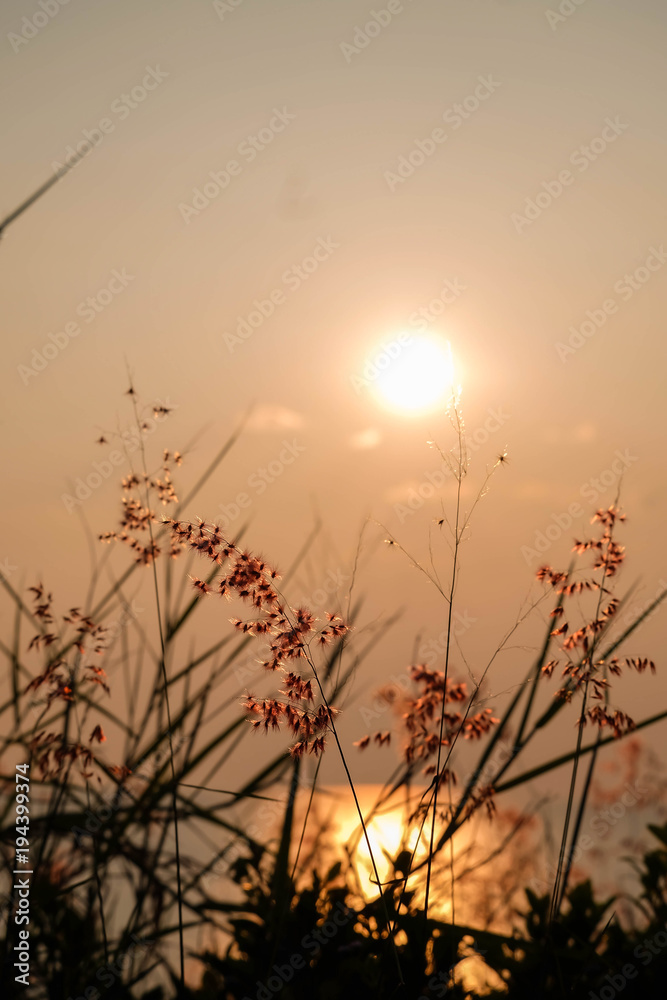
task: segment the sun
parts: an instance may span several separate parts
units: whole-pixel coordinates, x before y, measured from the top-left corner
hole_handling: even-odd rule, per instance
[[[378,364],[378,373],[374,384],[376,395],[382,404],[394,410],[405,413],[418,414],[440,407],[449,401],[453,394],[454,373],[450,345],[440,338],[405,334],[393,342],[394,351],[388,352],[381,369]]]

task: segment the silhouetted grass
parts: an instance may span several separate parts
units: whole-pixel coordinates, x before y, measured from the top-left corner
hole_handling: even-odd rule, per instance
[[[104,555],[81,607],[60,611],[44,580],[26,597],[0,576],[11,605],[10,636],[0,647],[6,659],[6,696],[0,705],[3,788],[0,810],[6,873],[15,870],[14,765],[30,764],[31,970],[35,997],[145,997],[252,998],[478,996],[483,969],[492,978],[488,996],[590,996],[634,963],[638,973],[625,995],[658,996],[667,947],[645,963],[637,951],[667,928],[667,828],[651,828],[660,846],[644,856],[634,905],[636,925],[621,923],[612,900],[597,900],[590,882],[575,880],[573,861],[600,748],[667,717],[667,710],[635,723],[611,702],[611,679],[620,672],[654,669],[647,658],[615,655],[665,597],[665,593],[611,639],[623,601],[611,591],[624,557],[614,535],[622,516],[616,504],[596,514],[597,533],[577,544],[568,570],[539,569],[543,590],[512,624],[485,668],[470,683],[453,678],[452,626],[461,545],[472,514],[503,454],[491,467],[468,511],[463,508],[461,485],[468,472],[463,420],[457,400],[452,409],[455,450],[439,449],[458,485],[449,560],[439,560],[429,536],[429,562],[423,565],[389,534],[390,547],[428,577],[442,599],[447,638],[442,669],[411,663],[405,692],[394,698],[398,726],[356,740],[357,747],[398,743],[400,758],[372,808],[364,813],[354,779],[355,759],[336,725],[337,708],[367,657],[396,619],[389,615],[374,631],[361,626],[361,601],[348,599],[345,618],[334,608],[322,618],[289,602],[290,582],[317,536],[318,525],[301,545],[285,578],[242,544],[247,525],[232,538],[210,521],[189,519],[199,491],[240,437],[237,428],[182,503],[174,483],[183,457],[167,450],[159,462],[143,449],[125,481],[121,522],[102,540],[126,546],[133,561],[98,595]],[[500,821],[499,798],[568,764],[572,769],[555,879],[544,894],[528,887],[520,924],[501,932],[471,925],[467,895],[470,874],[504,854],[532,816]],[[358,828],[333,861],[322,846],[327,836],[315,810],[322,753],[337,753],[358,815]],[[481,698],[497,657],[524,622],[547,606],[542,639],[524,678],[497,718]],[[538,764],[529,758],[534,739],[577,699],[580,713],[573,749]],[[253,730],[283,731],[288,742],[255,772],[238,774],[230,766]],[[232,601],[238,617],[203,651],[194,645],[201,601]],[[253,647],[277,690],[262,699],[239,684],[231,695],[225,686]],[[372,843],[373,819],[397,805],[403,809],[401,844],[390,854]],[[497,842],[483,861],[459,849],[460,834],[486,815]],[[134,614],[129,590],[146,570],[153,575],[156,626]],[[6,896],[3,977],[8,996],[19,992],[9,958],[16,942],[11,896]],[[476,763],[461,780],[463,743],[479,745]],[[257,831],[248,808],[256,803],[272,817]],[[373,873],[367,882],[359,850],[365,843]],[[142,428],[142,406],[130,387],[136,425]],[[547,688],[553,675],[561,677],[555,694]],[[580,789],[577,768],[589,765]],[[475,982],[464,970],[477,966]]]

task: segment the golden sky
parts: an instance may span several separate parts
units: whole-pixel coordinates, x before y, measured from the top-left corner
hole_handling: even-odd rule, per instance
[[[94,439],[131,418],[124,399],[129,364],[141,398],[175,407],[147,447],[191,448],[179,475],[191,484],[249,405],[256,404],[249,428],[190,514],[214,518],[239,501],[253,519],[249,542],[284,567],[293,559],[319,511],[325,527],[295,598],[347,581],[361,523],[370,514],[422,557],[429,526],[452,497],[451,483],[431,488],[440,463],[426,440],[455,443],[441,408],[406,413],[378,402],[373,366],[386,351],[400,372],[403,338],[429,337],[451,346],[471,450],[469,497],[505,447],[510,460],[479,507],[463,560],[459,612],[475,622],[464,635],[470,663],[482,666],[516,616],[541,558],[533,554],[538,537],[549,537],[547,560],[567,565],[571,536],[583,533],[596,506],[612,503],[623,471],[622,501],[628,513],[626,583],[639,580],[639,600],[654,596],[666,578],[664,431],[667,416],[665,319],[667,260],[665,91],[667,8],[658,0],[628,3],[456,0],[327,0],[87,0],[4,1],[0,15],[3,156],[2,215],[8,214],[75,154],[87,151],[67,175],[5,231],[0,247],[4,373],[2,439],[6,533],[0,560],[26,586],[38,577],[79,603],[90,560],[79,512],[95,533],[114,526],[120,468],[74,508],[66,498],[113,450]],[[396,633],[370,659],[362,687],[401,670],[411,660],[416,635],[437,640],[445,614],[431,590],[393,553],[370,545],[359,588],[367,594],[366,619],[404,607]],[[631,707],[640,719],[667,691],[663,678],[643,678]],[[639,646],[661,664],[664,620],[655,616]],[[490,685],[504,692],[522,672],[508,655]],[[353,707],[346,732],[356,739],[365,727]]]

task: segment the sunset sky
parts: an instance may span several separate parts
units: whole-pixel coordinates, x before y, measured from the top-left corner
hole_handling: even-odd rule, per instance
[[[419,642],[441,635],[445,607],[399,552],[381,545],[381,524],[421,559],[428,556],[428,530],[454,500],[451,480],[411,511],[407,501],[426,494],[441,462],[427,441],[455,445],[442,400],[406,411],[380,398],[377,359],[389,356],[401,398],[413,405],[429,391],[449,344],[472,458],[463,501],[470,503],[497,456],[507,450],[508,464],[496,470],[464,547],[457,609],[473,623],[460,638],[469,663],[478,674],[519,612],[541,560],[566,569],[572,537],[584,535],[596,506],[613,503],[622,471],[628,557],[623,582],[638,582],[637,601],[652,599],[667,580],[665,498],[667,216],[664,207],[667,8],[658,0],[569,4],[536,0],[328,0],[69,0],[5,0],[0,11],[3,157],[2,216],[6,216],[90,141],[89,152],[40,200],[6,228],[0,247],[4,369],[2,442],[5,524],[0,563],[16,586],[42,579],[65,605],[84,601],[91,560],[80,513],[95,534],[116,526],[121,466],[77,506],[66,501],[115,447],[95,440],[130,422],[127,367],[142,399],[175,408],[146,443],[156,465],[165,446],[187,452],[178,480],[185,494],[252,403],[254,407],[242,437],[188,515],[217,518],[245,496],[236,525],[251,517],[248,544],[288,567],[319,515],[324,526],[292,594],[296,601],[337,582],[343,607],[360,529],[370,516],[356,589],[367,598],[360,624],[402,608],[402,618],[365,663],[359,693],[404,670]],[[655,658],[660,672],[618,687],[637,720],[662,708],[667,690],[665,615],[654,617],[633,651]],[[526,671],[528,654],[517,648],[499,659],[488,690],[501,696]],[[388,761],[378,753],[354,764],[369,781],[384,775]],[[343,721],[347,740],[367,732],[356,702]],[[206,637],[228,627],[223,609],[205,610]],[[446,576],[449,552],[443,539],[437,555]],[[112,559],[119,574],[130,556],[122,549]],[[154,625],[147,591],[145,628]]]

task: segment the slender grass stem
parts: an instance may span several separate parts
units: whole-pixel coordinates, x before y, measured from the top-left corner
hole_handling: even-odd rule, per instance
[[[438,800],[438,793],[441,776],[441,762],[443,741],[445,733],[445,721],[448,677],[451,643],[451,634],[454,596],[457,579],[458,557],[461,535],[459,528],[461,507],[461,488],[465,470],[463,453],[464,445],[460,415],[455,403],[453,411],[456,415],[459,447],[457,481],[457,489],[452,572],[449,593],[447,600],[448,605],[444,671],[438,747],[433,800],[433,814],[431,826],[425,891],[424,912],[425,925],[428,919],[429,896],[432,873],[432,867]],[[452,881],[452,895],[454,890]]]
[[[313,672],[321,695],[329,714],[329,722],[353,797],[356,809],[363,831],[365,841],[368,849],[375,878],[378,888],[386,922],[388,937],[394,958],[400,986],[405,985],[398,953],[387,906],[382,884],[367,828],[354,783],[335,724],[330,706],[316,668],[311,656],[306,652],[306,657]]]
[[[166,650],[155,555],[155,543],[149,505],[149,489],[144,440],[142,435],[135,393],[130,378],[130,391],[136,424],[138,430],[144,477],[146,510],[150,513],[147,520],[151,547],[151,562],[161,654],[160,663],[164,688],[164,695],[170,756],[172,810],[173,814],[177,891],[180,973],[181,991],[185,994],[185,966],[181,859],[178,814],[177,781],[174,759],[173,734],[169,693],[169,683],[166,665]]]
[[[581,715],[579,720],[576,745],[560,848],[557,871],[554,883],[549,914],[550,927],[557,918],[563,901],[566,885],[563,869],[575,794],[579,760],[581,755],[591,674],[595,666],[594,659],[599,642],[598,634],[595,634],[591,647],[583,661],[587,666],[582,702]],[[601,559],[602,574],[595,614],[595,621],[599,620],[603,597],[605,590],[604,583],[609,574],[608,569],[613,537],[613,524],[611,525],[606,542],[605,552]],[[568,876],[572,861],[568,859],[567,866]],[[585,796],[582,800],[582,810],[585,803]]]

